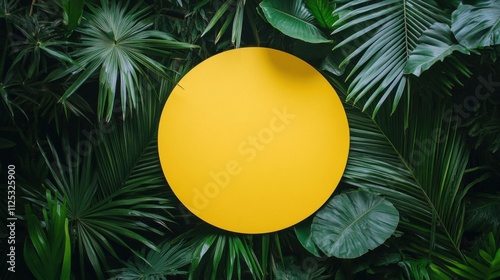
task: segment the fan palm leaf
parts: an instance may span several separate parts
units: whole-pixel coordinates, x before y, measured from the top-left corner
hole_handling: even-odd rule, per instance
[[[411,105],[409,128],[404,130],[404,110],[399,110],[391,117],[373,119],[367,115],[358,107],[346,105],[351,132],[351,147],[347,166],[343,178],[345,183],[380,194],[393,203],[400,213],[400,230],[404,232],[403,238],[408,238],[409,252],[423,258],[430,256],[444,256],[451,259],[463,260],[460,245],[463,231],[464,213],[464,198],[471,185],[465,185],[463,180],[469,156],[463,134],[453,126],[446,105],[431,106],[417,98]],[[335,83],[338,92],[345,92],[340,83]],[[446,101],[435,104],[447,104]]]
[[[343,35],[345,32],[345,38],[335,47],[351,46],[350,54],[341,62],[341,66],[356,58],[358,58],[346,79],[350,82],[348,90],[347,100],[363,101],[363,111],[375,103],[373,110],[374,116],[385,102],[392,99],[392,112],[394,112],[403,97],[409,101],[410,93],[407,77],[403,74],[403,70],[410,54],[417,44],[418,37],[435,22],[449,23],[449,16],[432,1],[422,0],[385,0],[381,1],[365,0],[354,0],[338,7],[335,12],[341,17],[335,24],[333,34]]]
[[[51,165],[48,156],[44,155],[54,178],[46,184],[63,195],[59,198],[67,202],[70,224],[78,248],[80,267],[84,268],[84,260],[88,259],[96,272],[98,277],[102,278],[110,255],[119,258],[114,246],[115,244],[128,249],[137,254],[130,245],[131,240],[141,243],[153,250],[157,250],[156,245],[144,234],[152,232],[161,235],[167,227],[166,223],[171,221],[169,211],[173,206],[173,196],[163,176],[157,153],[156,131],[162,107],[166,99],[166,94],[171,90],[169,82],[162,81],[157,95],[152,94],[145,98],[141,107],[134,111],[130,118],[122,124],[115,122],[100,126],[93,132],[85,133],[89,138],[80,141],[75,151],[66,151],[65,159],[60,159],[54,146],[49,144],[55,159]],[[156,91],[143,84],[142,90]],[[95,148],[86,145],[91,142]]]
[[[122,114],[125,118],[128,103],[134,109],[142,96],[139,84],[139,78],[148,78],[151,73],[167,79],[166,67],[151,56],[168,57],[172,55],[172,50],[178,49],[193,48],[193,45],[176,41],[166,33],[151,29],[153,22],[146,17],[148,9],[140,9],[140,2],[129,10],[126,5],[119,4],[115,2],[109,3],[103,0],[100,7],[89,6],[91,12],[85,16],[86,20],[77,31],[82,34],[82,40],[74,54],[78,66],[74,66],[60,73],[56,73],[49,76],[52,80],[64,77],[69,74],[78,73],[77,78],[61,97],[60,101],[64,102],[95,73],[99,71],[99,82],[98,117],[104,117],[108,122],[112,116],[116,96],[120,96]]]
[[[141,257],[135,256],[126,262],[123,268],[111,271],[118,274],[110,279],[167,279],[166,276],[183,275],[188,273],[184,270],[182,268],[187,266],[192,260],[191,257],[193,251],[191,247],[181,243],[172,244],[172,242],[164,242],[158,246],[160,250],[159,252],[150,249],[142,248],[139,253],[140,253]]]

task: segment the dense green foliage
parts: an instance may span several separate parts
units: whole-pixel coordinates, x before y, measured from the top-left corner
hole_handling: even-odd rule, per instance
[[[0,108],[1,244],[7,244],[6,220],[7,166],[16,166],[17,261],[16,274],[7,272],[7,262],[1,261],[5,279],[266,279],[494,279],[500,277],[500,63],[500,0],[453,1],[423,0],[218,0],[146,0],[139,2],[100,0],[0,0],[1,36],[5,39],[0,50]],[[211,227],[188,212],[173,195],[161,171],[157,150],[157,129],[161,110],[176,82],[196,64],[223,50],[248,46],[272,47],[296,55],[317,68],[330,81],[344,103],[349,122],[351,139],[348,163],[339,187],[322,209],[298,225],[272,234],[242,235]]]

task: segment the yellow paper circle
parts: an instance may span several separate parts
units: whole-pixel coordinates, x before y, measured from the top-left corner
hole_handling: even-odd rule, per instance
[[[265,233],[280,230],[293,225],[308,217],[327,201],[338,184],[346,165],[349,147],[349,130],[345,111],[336,93],[327,80],[309,64],[290,54],[269,48],[252,47],[227,51],[203,61],[183,77],[170,95],[163,110],[159,127],[158,143],[161,165],[167,180],[174,193],[189,210],[203,220],[219,228],[240,233]]]

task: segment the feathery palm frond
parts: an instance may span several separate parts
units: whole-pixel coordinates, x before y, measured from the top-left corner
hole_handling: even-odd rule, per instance
[[[99,277],[103,277],[103,271],[107,269],[108,255],[119,258],[113,245],[116,244],[135,252],[128,241],[133,240],[157,251],[156,245],[144,233],[151,232],[161,235],[167,227],[166,222],[170,222],[169,209],[173,208],[172,194],[164,178],[160,167],[157,153],[156,130],[162,106],[171,87],[169,83],[162,81],[158,96],[153,94],[147,96],[141,105],[122,126],[115,122],[99,126],[89,133],[84,133],[89,138],[79,141],[75,151],[66,151],[66,160],[60,160],[52,143],[50,147],[55,159],[52,164],[44,154],[54,179],[46,184],[51,188],[57,190],[67,202],[71,229],[75,236],[79,253],[80,265],[84,271],[84,258],[88,259]],[[143,90],[154,90],[143,85]]]
[[[193,248],[182,243],[172,244],[172,242],[164,242],[159,245],[159,252],[146,248],[141,249],[139,253],[142,257],[135,256],[125,263],[125,267],[111,271],[118,274],[110,279],[167,279],[167,276],[181,275],[187,274],[187,270],[181,270],[192,261],[191,257]]]
[[[266,276],[276,273],[276,263],[283,258],[282,250],[289,240],[289,236],[287,231],[281,231],[276,233],[257,235],[240,234],[226,231],[215,228],[208,225],[200,226],[178,237],[187,241],[194,246],[193,260],[189,272],[189,279],[246,279],[250,277],[253,279],[267,279]]]
[[[460,244],[463,231],[464,207],[464,197],[471,185],[464,186],[463,179],[469,156],[462,133],[454,127],[448,118],[446,101],[434,106],[417,99],[411,105],[409,129],[404,130],[404,110],[399,110],[391,117],[373,119],[361,112],[361,108],[346,105],[346,109],[351,130],[351,147],[347,166],[343,178],[343,182],[380,194],[393,203],[400,213],[400,228],[404,233],[403,238],[407,239],[410,252],[425,258],[429,256],[442,256],[452,259],[463,260]],[[340,84],[336,83],[337,92],[345,92]]]
[[[449,23],[449,15],[445,14],[433,1],[417,0],[385,0],[381,1],[365,0],[355,0],[339,6],[335,12],[341,17],[335,24],[333,34],[347,35],[335,48],[352,45],[352,50],[340,65],[345,64],[357,57],[359,57],[346,79],[350,81],[347,100],[353,99],[355,103],[363,99],[363,111],[376,102],[372,112],[374,116],[385,102],[392,99],[392,112],[394,112],[403,97],[409,105],[410,92],[407,77],[402,73],[411,51],[414,49],[421,34],[436,22]]]

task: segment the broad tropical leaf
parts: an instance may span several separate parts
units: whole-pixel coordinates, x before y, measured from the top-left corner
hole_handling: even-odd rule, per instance
[[[404,69],[404,74],[412,74],[419,77],[421,73],[427,70],[438,61],[443,61],[448,56],[456,51],[465,54],[469,54],[468,49],[457,43],[454,38],[449,26],[442,23],[434,23],[428,30],[424,31],[422,35],[419,39],[418,44],[415,49],[411,52]]]
[[[328,256],[334,256],[340,258],[357,258],[380,245],[394,233],[399,221],[399,214],[395,207],[388,201],[378,196],[365,191],[352,191],[335,196],[321,209],[317,212],[311,226],[312,239],[317,246]]]
[[[482,48],[500,44],[500,0],[479,0],[471,4],[465,4],[461,3],[457,9],[452,13],[452,20],[451,29],[460,44],[470,49]]]
[[[350,53],[340,66],[357,58],[346,80],[350,81],[347,100],[352,100],[356,103],[362,100],[364,110],[375,104],[372,108],[374,116],[386,101],[392,101],[392,112],[394,112],[405,94],[406,101],[410,104],[410,92],[407,77],[402,73],[410,53],[414,49],[421,34],[435,22],[449,23],[448,15],[432,1],[416,0],[385,0],[381,1],[369,0],[354,0],[336,8],[335,13],[340,15],[345,12],[335,24],[333,34],[346,37],[335,48],[347,47]],[[405,108],[407,113],[410,108]]]
[[[294,228],[297,238],[303,247],[307,250],[312,254],[320,258],[320,254],[318,248],[314,242],[312,238],[312,233],[311,228],[312,218],[309,218],[294,226]]]
[[[264,15],[269,23],[274,27],[286,35],[310,43],[326,43],[331,42],[314,24],[314,16],[308,9],[302,0],[282,1],[277,1],[265,0],[260,3],[260,7],[262,10]]]

